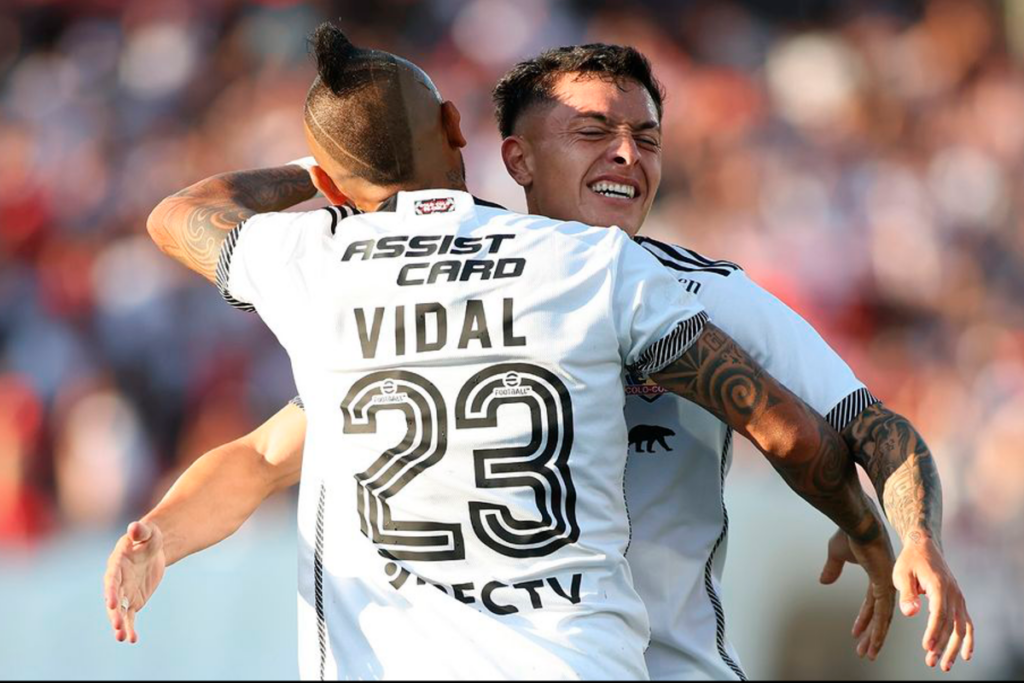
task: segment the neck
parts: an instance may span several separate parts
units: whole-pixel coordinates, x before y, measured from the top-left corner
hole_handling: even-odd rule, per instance
[[[385,187],[381,186],[376,187],[356,204],[359,209],[365,211],[375,211],[383,203],[399,192],[404,191],[408,192],[433,189],[445,189],[468,192],[468,188],[461,174],[450,173],[445,175],[413,180],[408,182]]]

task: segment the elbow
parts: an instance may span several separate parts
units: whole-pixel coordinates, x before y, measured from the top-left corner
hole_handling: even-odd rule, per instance
[[[779,409],[789,414],[778,415],[769,422],[758,436],[758,444],[767,457],[774,462],[789,466],[805,463],[819,457],[825,449],[841,447],[837,434],[829,434],[828,425],[819,417],[809,411],[788,410],[780,407]]]
[[[146,224],[147,232],[155,244],[163,250],[163,245],[165,244],[167,231],[165,222],[166,206],[165,208],[166,199],[158,204],[150,213],[147,219]]]
[[[783,463],[792,463],[801,459],[801,454],[806,453],[811,446],[811,438],[808,430],[798,425],[786,424],[771,430],[760,439],[761,448],[771,460]]]

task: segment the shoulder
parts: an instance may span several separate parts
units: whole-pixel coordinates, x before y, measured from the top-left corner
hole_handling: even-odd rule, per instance
[[[680,273],[695,274],[704,273],[728,278],[735,273],[742,273],[742,267],[732,261],[713,259],[702,255],[697,252],[678,245],[673,245],[643,236],[636,236],[634,241],[657,258],[666,268]]]
[[[616,227],[598,227],[576,221],[567,221],[534,214],[524,214],[501,208],[485,208],[479,213],[484,223],[505,226],[525,234],[530,234],[550,247],[552,238],[562,245],[559,249],[585,252],[594,248],[614,253],[623,249],[623,242],[630,246],[631,240],[625,232]]]

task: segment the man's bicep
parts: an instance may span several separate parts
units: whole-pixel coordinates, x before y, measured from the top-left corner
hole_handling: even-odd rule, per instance
[[[684,352],[661,370],[651,375],[651,379],[665,388],[701,406],[731,426],[736,426],[750,416],[755,407],[761,404],[767,395],[766,381],[771,380],[753,358],[737,345],[735,341],[714,324],[709,322],[704,326],[703,330]]]
[[[213,284],[216,280],[216,270],[222,247],[230,231],[243,221],[252,216],[254,212],[229,201],[202,201],[192,194],[192,188],[188,188],[165,199],[152,211],[147,222],[147,228],[153,240],[163,252],[204,277]]]
[[[857,392],[864,386],[843,359],[802,316],[740,271],[726,277],[708,277],[699,297],[717,326],[732,338],[773,377],[822,415],[834,411],[837,418],[844,417],[847,421],[867,405]],[[830,423],[839,432],[846,423],[838,424],[830,419]]]

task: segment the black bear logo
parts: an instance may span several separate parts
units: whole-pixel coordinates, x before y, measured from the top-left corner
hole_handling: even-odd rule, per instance
[[[672,451],[664,438],[671,436],[675,436],[675,431],[664,427],[653,425],[637,425],[630,430],[628,436],[628,447],[635,444],[637,449],[636,452],[641,453],[645,452],[643,447],[643,443],[647,444],[647,453],[654,453],[653,446],[656,441],[665,451]]]

